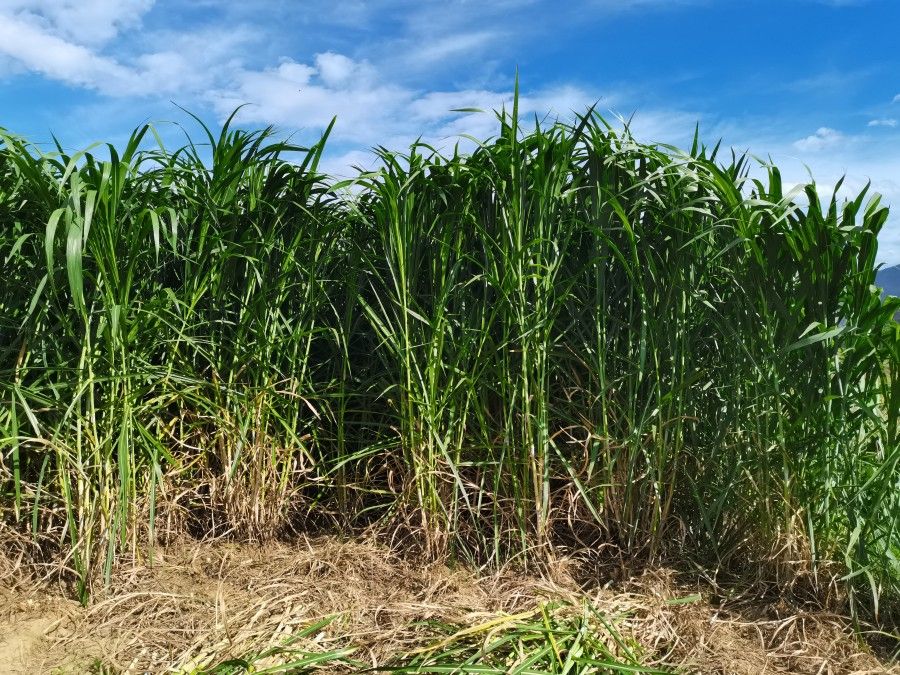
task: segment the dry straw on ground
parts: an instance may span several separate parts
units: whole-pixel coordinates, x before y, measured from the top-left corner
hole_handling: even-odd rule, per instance
[[[104,665],[114,672],[188,672],[277,643],[326,615],[337,617],[303,642],[305,651],[330,651],[353,646],[353,659],[376,667],[441,639],[430,621],[466,628],[532,610],[547,602],[570,603],[574,612],[586,599],[607,617],[619,617],[616,626],[622,636],[644,646],[646,662],[680,666],[690,673],[894,673],[862,648],[844,619],[826,613],[791,611],[786,607],[730,602],[717,607],[706,600],[705,591],[679,585],[674,572],[659,568],[619,583],[576,584],[571,564],[563,562],[539,577],[510,572],[486,576],[437,564],[423,565],[399,558],[377,543],[324,537],[262,547],[222,542],[183,543],[158,550],[151,561],[119,561],[110,588],[98,593],[86,609],[67,599],[50,585],[24,579],[11,558],[0,562],[3,577],[0,604],[0,659],[7,672],[81,672]],[[339,672],[340,666],[327,666],[323,672]]]

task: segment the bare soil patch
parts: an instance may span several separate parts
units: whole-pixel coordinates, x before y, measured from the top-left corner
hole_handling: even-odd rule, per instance
[[[262,546],[220,542],[184,542],[156,550],[152,560],[120,560],[109,587],[96,593],[89,607],[82,607],[51,584],[24,580],[7,560],[0,579],[0,668],[4,673],[159,672],[196,672],[227,659],[279,644],[324,616],[337,615],[331,623],[306,640],[306,648],[328,650],[352,646],[354,659],[377,667],[404,653],[434,643],[441,636],[431,627],[437,622],[465,628],[556,601],[578,607],[586,600],[615,620],[621,634],[643,646],[649,662],[701,673],[900,673],[900,669],[880,663],[854,636],[847,620],[831,614],[756,607],[752,617],[737,605],[713,606],[701,590],[678,585],[675,573],[661,568],[613,585],[601,579],[588,586],[576,583],[566,561],[538,576],[513,571],[486,575],[438,564],[424,565],[402,559],[374,542],[325,537]]]

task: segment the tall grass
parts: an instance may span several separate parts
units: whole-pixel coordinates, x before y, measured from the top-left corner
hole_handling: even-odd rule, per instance
[[[226,123],[217,136],[201,124],[201,142],[169,151],[150,126],[139,129],[121,151],[45,152],[4,131],[0,148],[0,370],[3,518],[67,560],[83,598],[117,555],[157,536],[161,523],[193,533],[265,538],[302,527],[378,527],[421,547],[428,554],[493,564],[541,562],[558,549],[616,550],[642,561],[685,555],[703,564],[824,591],[837,573],[855,609],[874,616],[885,599],[896,609],[900,545],[900,326],[892,320],[900,300],[882,300],[874,284],[877,236],[888,215],[876,198],[820,195],[815,185],[785,193],[778,169],[737,155],[724,160],[696,139],[690,151],[642,144],[589,111],[574,124],[522,124],[515,107],[498,115],[498,134],[466,154],[444,155],[419,142],[404,153],[379,149],[380,169],[336,185],[317,172],[325,140],[305,149],[278,140],[270,129],[248,132]]]

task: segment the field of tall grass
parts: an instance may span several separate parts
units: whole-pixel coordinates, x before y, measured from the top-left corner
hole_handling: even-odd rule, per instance
[[[689,151],[642,143],[590,111],[573,124],[520,121],[516,108],[497,114],[497,135],[468,152],[441,153],[420,142],[403,154],[379,148],[380,168],[339,184],[318,172],[325,140],[308,149],[288,144],[270,129],[246,132],[229,121],[218,134],[205,127],[182,148],[167,149],[151,125],[138,129],[124,147],[48,151],[0,130],[0,528],[31,538],[30,561],[61,560],[83,601],[110,570],[115,559],[173,533],[264,540],[297,531],[375,532],[422,555],[489,566],[541,564],[562,552],[643,564],[669,560],[821,597],[836,591],[858,616],[896,625],[900,586],[900,325],[893,320],[900,299],[881,299],[874,282],[878,234],[889,214],[876,197],[844,200],[809,185],[787,192],[777,167],[695,144]]]

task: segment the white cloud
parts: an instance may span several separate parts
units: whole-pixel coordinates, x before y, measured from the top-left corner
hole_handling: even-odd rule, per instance
[[[241,56],[243,44],[249,39],[247,35],[238,31],[223,32],[216,30],[209,30],[187,35],[161,35],[160,44],[166,44],[166,50],[138,54],[128,65],[132,75],[126,85],[100,87],[104,93],[116,96],[142,96],[157,97],[174,96],[186,103],[193,100],[203,92],[220,85],[230,72],[242,66]]]
[[[210,99],[219,115],[225,116],[241,103],[251,103],[239,113],[244,122],[272,123],[292,128],[321,129],[336,115],[338,119],[334,134],[336,140],[370,146],[380,144],[396,147],[404,145],[421,135],[433,141],[456,139],[462,134],[485,136],[496,133],[496,123],[491,112],[512,101],[512,91],[468,89],[449,91],[422,91],[382,78],[371,64],[331,52],[315,55],[310,65],[287,59],[277,66],[261,70],[240,69],[231,84],[210,94]],[[577,87],[567,86],[523,94],[520,98],[520,111],[523,117],[529,114],[568,116],[572,110],[583,111],[594,97]],[[453,113],[453,108],[481,108],[487,114]]]
[[[900,94],[896,94],[892,100],[893,103],[897,103],[900,102]]]
[[[11,16],[0,15],[0,53],[17,61],[27,68],[68,84],[101,89],[108,86],[117,87],[127,86],[131,74],[129,70],[113,60],[99,55],[86,47],[66,41],[62,38],[44,31],[28,21]]]
[[[328,57],[308,65],[287,59],[275,67],[262,70],[238,70],[231,85],[210,93],[210,99],[218,113],[223,116],[239,105],[249,103],[239,116],[246,121],[273,123],[292,128],[323,128],[335,114],[340,118],[341,138],[358,142],[374,141],[374,137],[386,131],[392,131],[403,123],[395,118],[411,98],[411,92],[395,85],[369,82],[364,79],[354,80],[351,75],[364,69],[361,64],[340,62]]]
[[[94,45],[108,42],[123,30],[139,26],[143,15],[154,5],[154,0],[0,0],[0,21],[7,22],[10,18],[27,23],[41,31],[47,31],[75,44]]]
[[[427,65],[465,53],[477,52],[487,45],[502,39],[499,34],[489,31],[476,31],[452,34],[437,38],[425,43],[413,53],[410,62],[418,67]]]
[[[22,73],[26,71],[26,70],[19,61],[4,53],[0,49],[0,81],[5,77]]]
[[[897,127],[898,123],[897,119],[889,118],[883,118],[881,119],[874,119],[869,121],[867,126],[872,127]]]
[[[165,49],[128,56],[127,50],[119,59],[107,56],[95,46],[81,43],[68,37],[79,24],[77,20],[70,26],[63,26],[71,8],[66,2],[41,14],[40,3],[15,0],[0,0],[0,68],[7,72],[30,71],[69,85],[94,90],[106,95],[120,97],[162,97],[176,95],[194,100],[199,93],[218,85],[230,70],[241,67],[242,45],[255,37],[254,31],[245,28],[203,29],[188,32],[158,31],[147,37],[153,45],[165,45]],[[87,5],[105,18],[94,33],[86,35],[92,42],[135,22],[140,12],[125,20],[120,6],[93,0]],[[151,1],[129,0],[123,7],[149,7]],[[26,5],[32,9],[13,13],[4,13]]]
[[[373,82],[375,78],[374,68],[366,61],[357,62],[344,55],[332,52],[326,52],[315,55],[315,68],[313,72],[317,72],[323,83],[328,87],[341,88],[353,85],[360,86],[365,83]]]
[[[866,78],[872,76],[872,68],[859,68],[857,69],[831,69],[789,81],[782,85],[784,89],[795,92],[818,94],[833,94],[844,93],[857,87]]]
[[[164,59],[153,59],[150,54],[143,69],[130,67],[97,51],[97,46],[115,37],[121,30],[138,25],[143,15],[153,5],[153,0],[126,0],[119,2],[104,0],[86,0],[79,2],[68,0],[0,0],[0,56],[27,70],[67,84],[115,94],[137,94],[146,85],[141,82],[149,67],[162,66],[163,75],[170,64]]]
[[[805,152],[817,152],[826,149],[835,147],[845,141],[845,136],[834,129],[826,127],[820,127],[815,133],[802,139],[796,141],[792,144],[796,149]]]

